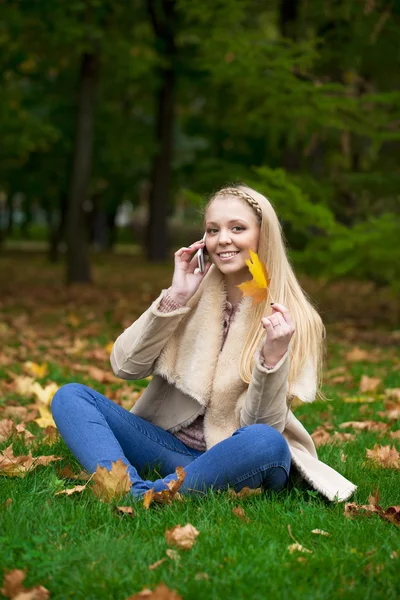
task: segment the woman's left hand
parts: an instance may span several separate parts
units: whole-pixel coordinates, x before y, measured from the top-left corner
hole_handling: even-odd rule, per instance
[[[282,304],[275,303],[272,307],[273,312],[270,316],[261,318],[261,322],[267,333],[263,349],[265,364],[270,367],[274,367],[285,354],[289,346],[290,341],[295,331],[294,323],[288,309]]]

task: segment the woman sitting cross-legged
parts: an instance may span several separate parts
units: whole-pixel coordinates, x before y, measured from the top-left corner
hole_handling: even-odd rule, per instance
[[[194,494],[231,487],[238,491],[244,487],[280,490],[286,486],[291,476],[320,492],[328,500],[344,501],[352,495],[357,486],[319,459],[312,438],[290,409],[293,397],[311,403],[320,393],[319,388],[325,330],[320,317],[301,288],[288,261],[279,220],[270,202],[262,195],[249,187],[241,185],[221,189],[208,201],[204,216],[206,238],[176,251],[173,281],[140,317],[119,336],[112,349],[111,364],[115,375],[123,379],[140,379],[153,375],[148,386],[129,412],[91,388],[75,383],[64,385],[52,400],[53,417],[65,442],[87,471],[93,473],[99,465],[111,470],[111,463],[120,459],[128,466],[132,497],[139,499],[152,487],[156,492],[166,489],[169,482],[177,479],[175,467],[182,466],[187,472],[179,493]],[[250,296],[243,296],[238,285],[252,278],[246,263],[251,249],[267,267],[270,278],[269,297],[256,305]],[[142,479],[141,474],[153,467],[158,467],[160,478],[154,481]],[[202,247],[208,260],[202,273],[198,268],[197,252]]]

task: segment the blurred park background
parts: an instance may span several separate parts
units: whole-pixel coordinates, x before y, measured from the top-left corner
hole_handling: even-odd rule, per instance
[[[400,237],[400,2],[379,0],[87,0],[0,1],[0,257],[25,251],[24,268],[28,268],[35,251],[46,252],[49,261],[63,263],[64,282],[92,282],[95,253],[125,252],[157,265],[171,262],[172,251],[197,239],[201,231],[201,207],[209,195],[221,186],[242,181],[269,197],[281,220],[296,271],[323,282],[359,280],[399,293]]]

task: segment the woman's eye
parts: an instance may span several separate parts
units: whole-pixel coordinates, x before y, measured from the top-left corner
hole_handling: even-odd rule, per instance
[[[244,227],[238,226],[236,226],[232,229],[244,230]]]

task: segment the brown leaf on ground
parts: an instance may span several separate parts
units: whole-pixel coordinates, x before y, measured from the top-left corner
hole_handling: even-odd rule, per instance
[[[61,457],[52,456],[45,456],[33,457],[30,451],[28,455],[14,456],[12,445],[11,443],[7,448],[0,453],[0,474],[12,477],[15,476],[23,477],[28,472],[41,465],[47,465],[51,462],[58,460],[61,460]]]
[[[249,522],[251,521],[249,517],[246,514],[243,508],[244,507],[238,506],[232,509],[232,513],[243,521],[248,523]]]
[[[329,369],[326,374],[327,378],[331,378],[337,375],[347,373],[347,368],[343,366],[339,366],[332,369]]]
[[[400,404],[400,388],[386,388],[384,391],[386,398],[397,400]]]
[[[180,549],[188,550],[192,548],[195,542],[196,538],[200,533],[195,527],[189,523],[182,527],[183,526],[178,525],[174,526],[171,530],[165,529],[165,538],[168,545],[174,546]]]
[[[385,409],[384,411],[380,411],[379,410],[378,415],[382,417],[390,420],[397,421],[400,417],[400,403],[392,401],[393,400],[388,400],[384,403]]]
[[[47,600],[50,596],[49,590],[39,585],[28,589],[24,587],[23,582],[26,576],[26,570],[14,569],[11,571],[5,572],[4,579],[3,588],[0,589],[0,593],[7,598],[14,600]]]
[[[148,588],[144,588],[142,591],[135,594],[127,598],[126,600],[144,600],[142,599],[151,600],[182,600],[182,596],[178,594],[175,590],[172,590],[165,585],[164,583],[160,583],[153,591]]]
[[[372,392],[376,392],[381,385],[382,384],[382,380],[380,378],[376,377],[370,377],[366,375],[361,376],[360,386],[359,388],[362,393]]]
[[[305,553],[311,553],[313,552],[309,550],[300,544],[296,542],[297,543],[292,544],[288,546],[288,550],[292,553],[296,551],[302,552]]]
[[[99,368],[94,366],[90,366],[86,369],[90,378],[91,378],[101,383],[116,383],[117,379],[112,373]]]
[[[242,498],[246,497],[257,496],[262,494],[262,488],[250,488],[246,486],[245,486],[238,492],[236,492],[233,488],[229,488],[227,494],[235,498]]]
[[[355,345],[345,356],[346,360],[352,362],[376,362],[378,359],[378,357],[371,355],[371,352],[363,349]]]
[[[396,430],[398,431],[391,431],[389,434],[389,436],[393,439],[400,439],[400,430]]]
[[[5,441],[10,437],[12,436],[14,429],[14,422],[9,419],[4,419],[0,421],[0,443],[4,442]]]
[[[34,420],[38,417],[38,412],[37,408],[29,409],[29,407],[21,406],[15,406],[9,405],[5,407],[4,406],[3,415],[12,419],[17,419],[22,421],[26,423]]]
[[[81,470],[79,474],[75,474],[68,465],[67,465],[62,468],[58,468],[58,475],[63,478],[82,480],[87,480],[91,479],[91,475],[85,471]]]
[[[93,494],[97,497],[108,502],[129,492],[132,484],[128,474],[128,466],[120,459],[112,462],[112,467],[110,471],[105,467],[98,465],[93,477],[94,484],[92,488]]]
[[[373,449],[366,449],[366,456],[374,463],[378,466],[383,468],[400,469],[400,455],[394,446],[392,448],[390,445],[382,446],[375,444]]]
[[[338,428],[347,428],[349,427],[357,430],[378,431],[387,431],[390,426],[386,423],[382,422],[378,422],[371,420],[364,421],[353,421],[341,423]]]
[[[155,569],[166,561],[167,561],[167,557],[163,557],[163,558],[148,566],[149,571],[150,570],[154,570]]]
[[[24,440],[26,444],[34,441],[36,438],[30,431],[26,429],[25,424],[26,423],[20,423],[15,426],[15,430],[16,434],[22,434],[24,438]]]
[[[319,426],[311,435],[313,439],[315,446],[318,447],[329,444],[338,444],[343,442],[352,441],[356,440],[356,435],[348,433],[341,433],[336,431],[331,435],[323,426]]]
[[[377,487],[372,495],[371,493],[368,499],[369,505],[358,505],[355,503],[345,503],[344,510],[344,514],[346,517],[350,517],[359,515],[370,516],[377,513],[379,517],[397,526],[400,526],[400,506],[390,506],[385,510],[379,505],[380,495]]]
[[[68,496],[74,493],[80,493],[86,489],[86,486],[87,484],[83,485],[78,485],[73,488],[66,489],[55,493],[55,495],[59,495],[64,494],[68,495]]]
[[[122,512],[120,513],[131,515],[129,516],[134,517],[134,511],[132,507],[130,506],[116,506],[115,508],[117,512]]]
[[[186,472],[185,472],[183,467],[176,467],[177,480],[170,481],[167,485],[169,489],[159,492],[155,492],[153,487],[145,493],[143,497],[143,505],[147,510],[153,501],[160,504],[169,504],[175,499],[181,501],[182,497],[178,492],[186,476]]]
[[[353,381],[353,379],[351,375],[349,374],[347,375],[339,375],[334,377],[330,379],[330,383],[335,385],[337,384],[352,383]]]

